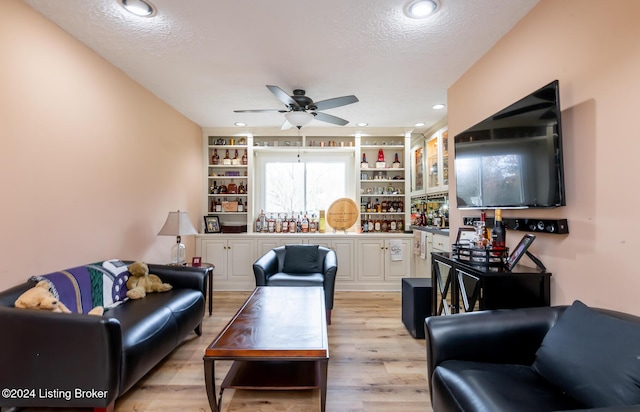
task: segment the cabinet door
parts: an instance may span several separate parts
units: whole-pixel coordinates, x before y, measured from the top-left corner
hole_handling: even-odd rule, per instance
[[[432,245],[433,251],[445,252],[449,252],[450,250],[450,244],[449,237],[444,235],[436,234],[434,234],[433,237]]]
[[[256,260],[261,257],[269,251],[277,247],[282,246],[277,238],[269,238],[267,239],[257,239],[257,255]]]
[[[227,279],[227,241],[223,239],[206,239],[201,241],[201,251],[202,261],[213,264],[215,267],[213,273],[213,278],[214,288],[216,280],[221,281]]]
[[[383,281],[384,279],[385,245],[383,240],[369,239],[358,240],[358,279],[370,281]]]
[[[384,253],[385,259],[385,271],[384,276],[385,280],[398,280],[398,286],[400,281],[404,277],[410,277],[412,252],[410,239],[401,239],[400,244],[402,249],[399,251],[392,251],[393,245],[398,244],[390,240],[386,240]],[[398,253],[402,254],[400,256],[396,255]]]
[[[227,264],[228,266],[228,279],[230,280],[251,283],[248,281],[254,281],[253,268],[252,266],[255,260],[255,248],[253,240],[244,240],[238,239],[236,240],[228,240],[227,252],[228,258]]]
[[[336,252],[338,263],[338,269],[336,278],[336,282],[345,281],[355,281],[355,262],[353,257],[354,255],[354,240],[343,240],[341,239],[332,241],[332,249]]]

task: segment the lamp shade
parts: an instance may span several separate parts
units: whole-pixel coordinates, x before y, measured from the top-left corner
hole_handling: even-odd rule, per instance
[[[288,122],[293,126],[300,128],[306,125],[313,120],[314,116],[308,112],[302,111],[293,111],[285,113],[285,117]]]
[[[187,213],[188,212],[180,211],[179,210],[175,212],[169,212],[168,216],[164,225],[158,234],[159,235],[181,236],[186,235],[193,235],[198,234],[197,230],[193,226]]]

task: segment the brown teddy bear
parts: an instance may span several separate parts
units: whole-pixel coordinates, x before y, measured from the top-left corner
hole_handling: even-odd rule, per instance
[[[145,297],[147,293],[156,292],[164,292],[172,289],[171,285],[167,283],[163,283],[161,279],[157,275],[149,274],[148,264],[142,262],[135,262],[129,266],[128,270],[131,275],[127,281],[127,286],[128,290],[126,294],[130,299],[139,299]]]
[[[23,309],[33,309],[46,310],[58,313],[71,313],[71,311],[50,292],[48,282],[44,280],[39,282],[32,288],[24,292],[15,302],[15,307]],[[101,316],[104,312],[104,308],[101,306],[97,306],[87,314]]]

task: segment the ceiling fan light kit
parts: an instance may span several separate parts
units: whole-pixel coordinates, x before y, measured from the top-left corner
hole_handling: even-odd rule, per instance
[[[309,124],[314,117],[313,115],[307,112],[303,111],[290,111],[292,112],[285,113],[285,117],[288,122],[293,126],[300,128]]]

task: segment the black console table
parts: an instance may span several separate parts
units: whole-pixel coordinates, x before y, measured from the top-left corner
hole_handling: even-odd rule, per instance
[[[451,258],[450,253],[438,252],[432,252],[432,315],[444,315],[481,310],[550,306],[550,281],[551,273],[537,269],[517,265],[512,271],[505,270],[493,271]]]

